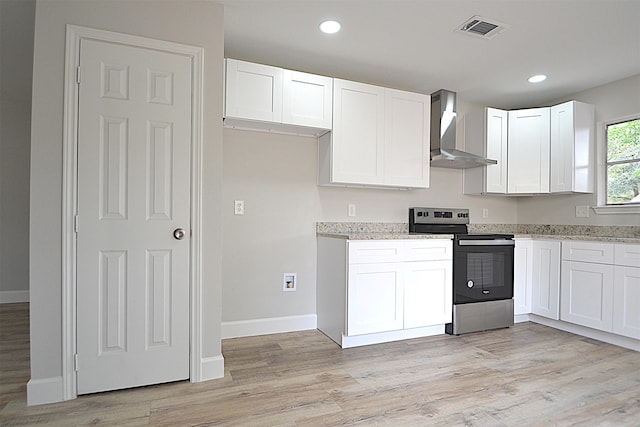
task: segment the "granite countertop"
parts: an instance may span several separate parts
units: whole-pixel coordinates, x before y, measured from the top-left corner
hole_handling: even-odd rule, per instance
[[[515,238],[528,238],[537,239],[560,240],[592,241],[601,242],[624,243],[629,243],[640,244],[640,238],[627,237],[605,236],[581,235],[559,235],[537,234],[514,234]]]
[[[524,238],[591,241],[625,243],[640,244],[640,226],[587,226],[565,225],[525,224],[469,224],[468,228],[470,233],[511,233],[517,238]],[[408,223],[321,222],[317,222],[316,227],[316,232],[318,236],[330,237],[354,240],[424,239],[451,239],[453,235],[425,234],[408,234]]]
[[[350,240],[391,240],[414,239],[446,239],[450,240],[453,239],[453,235],[449,234],[416,234],[388,232],[348,232],[318,232],[317,236],[325,237],[340,238]]]

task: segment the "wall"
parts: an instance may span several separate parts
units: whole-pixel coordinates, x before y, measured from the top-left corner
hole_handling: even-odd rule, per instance
[[[35,15],[35,0],[1,0],[0,5],[0,93],[0,303],[23,302],[29,300],[29,193],[31,105],[31,71],[33,63],[33,38]]]
[[[589,218],[575,218],[575,205],[597,206],[597,194],[593,194],[558,196],[541,196],[521,198],[518,203],[517,215],[519,223],[526,224],[567,224],[590,225],[640,225],[640,217],[636,214],[620,214],[598,215],[591,209]],[[601,130],[604,122],[632,115],[640,115],[640,75],[618,81],[582,92],[554,101],[551,105],[571,100],[576,100],[590,103],[595,105],[596,126]],[[603,133],[596,130],[597,135]]]
[[[315,314],[316,239],[315,223],[319,221],[408,222],[408,208],[412,206],[465,207],[470,209],[471,221],[477,223],[517,223],[516,200],[511,198],[466,196],[462,194],[462,170],[431,168],[431,188],[423,190],[393,190],[328,187],[317,187],[317,139],[230,129],[224,129],[223,219],[224,223],[223,278],[223,336],[233,336],[232,329],[239,322],[248,323],[244,333],[265,329],[272,332],[305,326],[304,321]],[[285,272],[298,272],[298,290],[294,292],[282,292],[282,277]],[[233,212],[234,200],[245,200],[245,216],[236,216]],[[350,202],[356,204],[356,217],[347,217],[347,206]],[[282,317],[287,319],[270,329],[273,319]],[[489,218],[482,219],[482,208],[489,209]],[[460,112],[465,107],[459,103]]]
[[[220,337],[221,251],[222,246],[220,201],[222,196],[222,134],[221,123],[222,109],[223,33],[223,6],[210,1],[190,1],[187,8],[182,1],[147,2],[143,1],[92,1],[70,0],[48,1],[37,1],[34,51],[31,166],[30,264],[31,380],[28,387],[29,403],[63,399],[60,388],[62,359],[61,326],[61,215],[63,94],[65,38],[65,24],[73,24],[154,38],[203,47],[205,51],[204,86],[203,219],[202,253],[205,261],[202,271],[204,285],[201,310],[204,318],[202,358],[215,358],[221,355]]]

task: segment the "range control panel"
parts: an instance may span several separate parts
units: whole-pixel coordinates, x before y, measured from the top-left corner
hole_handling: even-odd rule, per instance
[[[469,209],[457,209],[435,208],[415,207],[409,209],[409,217],[414,221],[409,221],[418,224],[469,224]]]

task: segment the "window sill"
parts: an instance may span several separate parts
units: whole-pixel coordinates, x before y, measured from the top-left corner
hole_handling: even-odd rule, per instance
[[[592,207],[595,213],[599,215],[618,214],[640,214],[640,205],[615,205],[611,206],[604,206]]]

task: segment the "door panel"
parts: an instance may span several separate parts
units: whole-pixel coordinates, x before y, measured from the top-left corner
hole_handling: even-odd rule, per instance
[[[78,393],[88,393],[184,379],[189,378],[189,266],[191,111],[191,59],[183,55],[93,40],[82,39],[80,50],[81,83],[79,88],[78,165],[77,317]],[[177,228],[188,230],[183,240],[174,240],[172,231]]]

